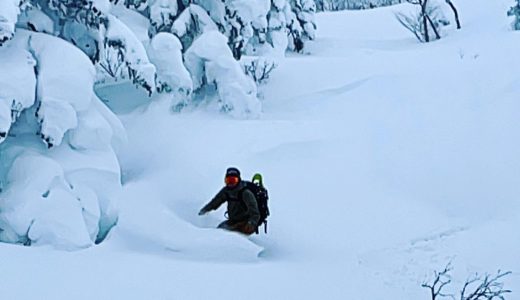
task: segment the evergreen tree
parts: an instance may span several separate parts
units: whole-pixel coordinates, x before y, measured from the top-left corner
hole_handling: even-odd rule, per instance
[[[302,38],[306,40],[313,40],[315,37],[315,32],[316,28],[315,19],[316,6],[313,0],[291,0],[291,6],[296,15],[298,21],[302,29],[303,29],[302,34],[303,34]]]

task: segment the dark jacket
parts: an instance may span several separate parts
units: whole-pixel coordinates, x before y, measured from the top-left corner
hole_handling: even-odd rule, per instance
[[[247,186],[242,180],[236,187],[232,188],[226,187],[222,188],[210,202],[201,209],[204,211],[209,211],[218,209],[224,202],[227,202],[227,209],[229,220],[232,222],[237,222],[246,221],[256,226],[258,224],[260,217],[258,206],[254,194],[249,189],[245,188]]]

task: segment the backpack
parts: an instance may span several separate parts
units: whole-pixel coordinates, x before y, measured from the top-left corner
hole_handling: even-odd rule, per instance
[[[268,193],[267,189],[263,185],[262,176],[258,173],[253,176],[252,182],[248,181],[244,181],[246,187],[242,190],[247,189],[251,191],[255,197],[260,214],[260,218],[257,226],[256,233],[259,233],[258,229],[263,223],[264,227],[264,232],[267,233],[267,218],[270,214],[268,206]]]

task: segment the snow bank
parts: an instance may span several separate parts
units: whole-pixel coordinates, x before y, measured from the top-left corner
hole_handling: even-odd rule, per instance
[[[185,65],[191,74],[195,89],[201,88],[205,82],[214,84],[216,88],[219,98],[219,104],[221,111],[229,112],[236,117],[257,117],[261,111],[261,104],[256,96],[257,91],[255,83],[245,75],[241,68],[239,63],[235,60],[227,44],[227,38],[223,35],[216,31],[211,31],[201,35],[192,45],[185,54]]]
[[[87,233],[86,226],[82,216],[82,205],[76,196],[72,193],[71,186],[66,180],[62,167],[55,161],[40,154],[20,148],[10,148],[17,154],[6,154],[12,157],[13,162],[6,177],[7,181],[11,183],[5,194],[0,195],[0,205],[2,209],[0,216],[0,240],[8,242],[35,245],[51,244],[57,247],[69,249],[87,247],[93,243]]]

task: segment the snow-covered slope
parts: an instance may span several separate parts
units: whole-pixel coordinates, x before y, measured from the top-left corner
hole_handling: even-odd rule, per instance
[[[128,131],[129,143],[120,153],[124,192],[118,225],[104,244],[79,252],[66,253],[44,248],[26,248],[0,244],[1,265],[0,294],[7,299],[350,299],[429,299],[429,293],[419,285],[433,270],[443,268],[448,261],[454,261],[454,282],[449,291],[455,291],[471,272],[495,272],[498,268],[515,272],[506,279],[506,286],[514,291],[506,299],[520,299],[520,232],[520,155],[520,104],[518,97],[520,90],[520,34],[509,30],[509,21],[505,16],[509,1],[459,0],[463,28],[432,44],[420,44],[394,19],[393,12],[407,7],[399,6],[367,11],[319,14],[317,40],[309,49],[310,55],[288,57],[273,74],[270,83],[262,89],[264,114],[260,119],[239,121],[200,109],[195,112],[171,116],[161,102],[120,115]],[[222,185],[223,174],[227,166],[239,166],[246,177],[260,171],[270,192],[272,213],[268,234],[247,238],[213,229],[223,217],[224,209],[202,218],[196,212]],[[133,95],[112,85],[99,92],[113,104]],[[116,106],[120,112],[128,112],[119,102]],[[141,99],[130,99],[133,106]]]

